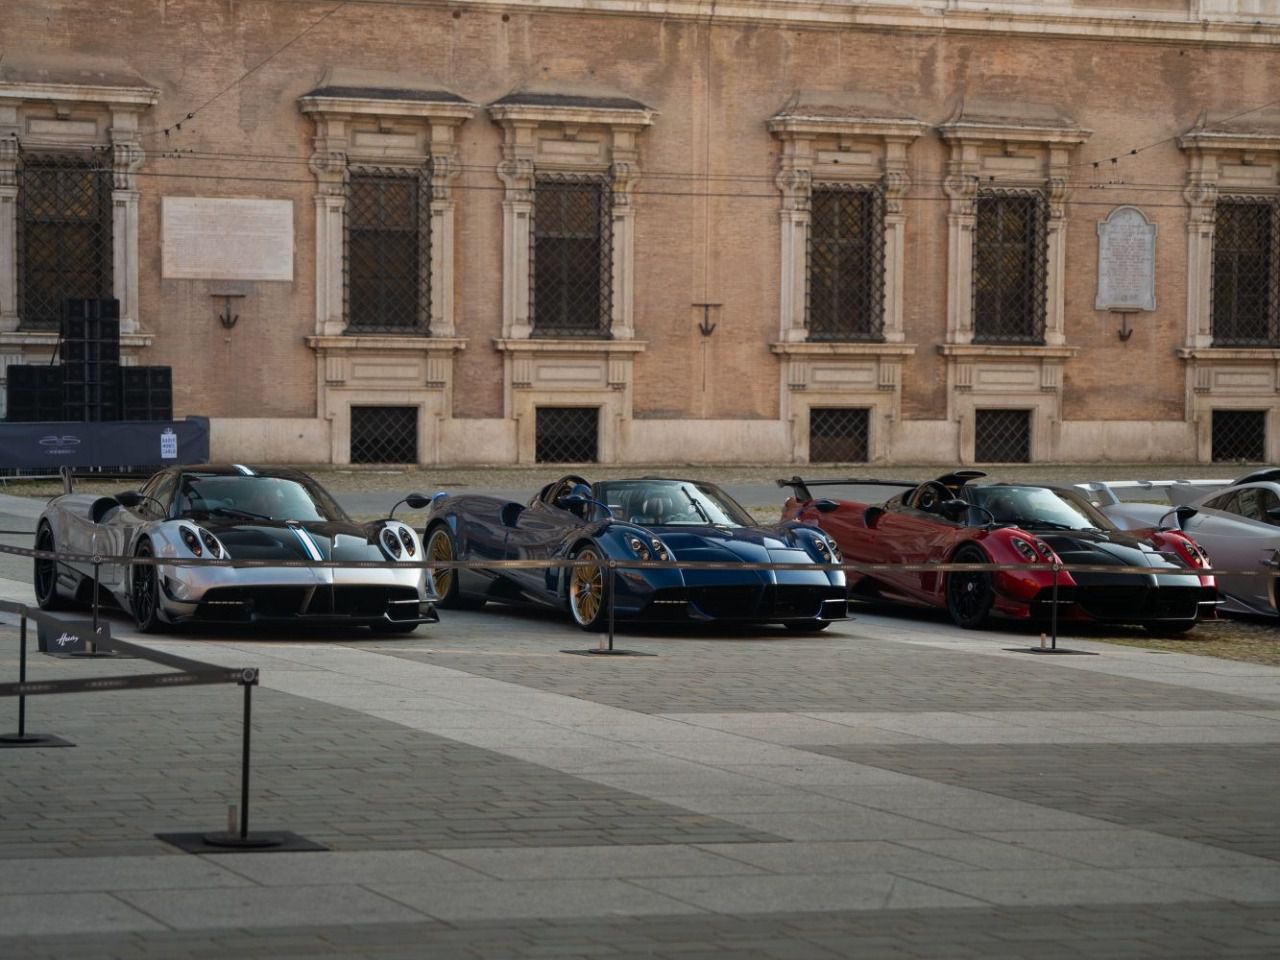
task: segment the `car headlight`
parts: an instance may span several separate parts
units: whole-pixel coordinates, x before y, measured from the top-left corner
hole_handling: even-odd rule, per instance
[[[1045,560],[1052,562],[1054,559],[1054,554],[1051,548],[1042,541],[1037,540],[1033,542],[1035,548]]]
[[[1029,562],[1036,562],[1040,559],[1040,555],[1032,545],[1025,540],[1018,537],[1011,537],[1010,542],[1017,551],[1020,554]]]
[[[832,558],[832,562],[837,563],[843,563],[843,554],[834,540],[828,540],[827,544]]]
[[[654,555],[656,559],[664,561],[672,559],[670,554],[665,545],[661,540],[656,537],[652,537],[650,543]]]
[[[209,552],[212,557],[219,557],[223,552],[220,542],[209,532],[201,528],[199,531],[200,539]]]
[[[403,527],[399,529],[399,539],[403,546],[405,551],[410,558],[416,555],[416,545],[412,534],[407,528]]]
[[[627,536],[627,541],[628,545],[639,558],[646,561],[652,559],[650,551],[648,547],[641,538],[633,534]]]
[[[204,550],[199,537],[194,530],[184,525],[179,527],[180,536],[189,551],[196,557],[202,557]]]
[[[400,559],[403,552],[403,548],[400,540],[392,529],[384,528],[381,533],[380,540],[386,552],[390,555],[392,559]]]

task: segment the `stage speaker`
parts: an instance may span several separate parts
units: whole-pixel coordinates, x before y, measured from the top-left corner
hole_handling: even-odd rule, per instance
[[[121,390],[120,419],[125,420],[172,420],[172,381],[171,368],[167,366],[127,366],[120,368]]]
[[[15,365],[6,367],[6,419],[11,422],[30,422],[59,421],[63,419],[64,403],[61,367],[42,364]]]

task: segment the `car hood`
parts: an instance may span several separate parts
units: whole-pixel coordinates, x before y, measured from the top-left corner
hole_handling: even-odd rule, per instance
[[[364,524],[345,521],[318,521],[294,522],[218,518],[203,519],[197,523],[219,539],[233,559],[354,561],[387,559],[375,541],[380,524]]]
[[[1188,569],[1187,563],[1173,551],[1163,552],[1141,540],[1121,533],[1106,531],[1045,531],[1035,530],[1034,534],[1053,549],[1064,564],[1082,564],[1145,567],[1156,569]]]
[[[708,562],[744,562],[765,563],[773,561],[792,561],[809,558],[803,546],[788,535],[787,530],[770,528],[674,525],[670,526],[654,526],[646,528],[661,538],[677,560]]]

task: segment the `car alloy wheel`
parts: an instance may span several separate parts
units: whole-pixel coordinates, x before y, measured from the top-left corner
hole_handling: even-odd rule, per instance
[[[56,560],[36,558],[34,562],[34,586],[38,606],[45,610],[59,610],[65,605],[57,590],[58,564]],[[46,524],[41,524],[37,534],[35,546],[35,550],[52,552],[57,549],[51,528]]]
[[[149,633],[158,631],[161,625],[159,615],[159,570],[155,564],[133,564],[131,599],[136,623],[140,632]],[[155,554],[149,541],[144,540],[138,546],[134,555],[138,558],[151,558]]]
[[[978,627],[987,617],[995,599],[991,573],[984,571],[953,571],[947,575],[946,588],[946,599],[948,612],[955,623],[962,628],[971,629]],[[991,562],[979,547],[965,545],[954,556],[950,562],[957,563],[985,564]]]
[[[604,627],[606,595],[604,581],[604,571],[599,554],[591,547],[584,547],[575,553],[573,559],[580,561],[590,561],[592,565],[576,566],[570,568],[568,595],[570,611],[576,623],[585,630],[594,631]]]

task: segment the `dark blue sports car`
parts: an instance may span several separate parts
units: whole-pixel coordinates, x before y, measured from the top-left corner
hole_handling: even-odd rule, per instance
[[[435,496],[424,531],[426,559],[435,561],[554,560],[574,559],[593,562],[575,567],[487,568],[427,568],[443,608],[475,608],[487,601],[527,601],[568,610],[577,625],[589,631],[607,626],[609,611],[607,561],[655,561],[663,567],[616,568],[614,610],[617,618],[676,621],[776,622],[798,631],[817,631],[846,616],[847,594],[844,572],[819,568],[842,561],[836,544],[818,528],[793,521],[770,526],[757,525],[742,507],[716,486],[701,481],[653,478],[604,481],[593,484],[573,474],[546,485],[526,503],[479,495]],[[815,568],[778,570],[743,568],[744,563],[814,564]],[[723,569],[681,569],[679,561],[724,562]]]

